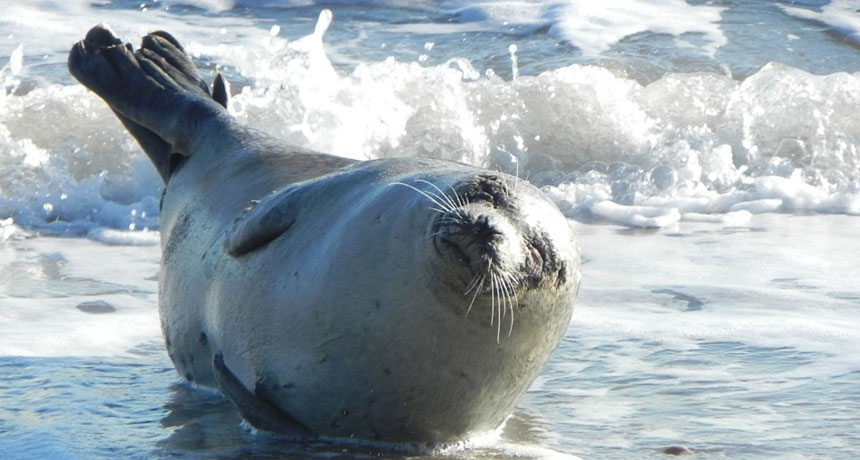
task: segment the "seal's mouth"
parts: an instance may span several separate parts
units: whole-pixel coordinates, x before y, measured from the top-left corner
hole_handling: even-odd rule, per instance
[[[462,211],[443,214],[438,220],[434,231],[436,248],[444,256],[453,262],[469,268],[474,275],[486,273],[490,270],[494,261],[498,264],[500,256],[499,251],[501,243],[505,236],[503,231],[496,226],[490,223],[490,218],[485,215],[474,216]]]

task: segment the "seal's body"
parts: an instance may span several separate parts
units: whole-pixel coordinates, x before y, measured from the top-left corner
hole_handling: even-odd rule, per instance
[[[579,253],[566,219],[534,186],[506,175],[451,162],[411,158],[357,162],[286,146],[240,125],[222,109],[226,97],[217,85],[212,95],[176,40],[161,31],[148,35],[136,53],[98,25],[70,53],[69,67],[75,76],[105,99],[141,144],[167,182],[161,210],[163,259],[159,295],[162,324],[168,351],[179,372],[190,381],[222,390],[251,424],[263,429],[304,436],[352,437],[373,440],[434,443],[456,440],[498,427],[533,380],[566,331],[580,279]]]

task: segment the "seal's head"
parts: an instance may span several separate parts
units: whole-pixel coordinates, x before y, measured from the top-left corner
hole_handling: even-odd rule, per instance
[[[501,339],[502,317],[507,316],[508,335],[512,331],[515,313],[527,309],[530,303],[545,303],[547,296],[573,299],[579,284],[579,253],[570,226],[554,205],[538,189],[523,181],[493,173],[468,176],[445,188],[426,179],[416,179],[413,184],[400,183],[415,190],[431,203],[430,210],[436,213],[428,225],[428,244],[432,245],[431,258],[440,279],[453,288],[442,292],[462,292],[468,301],[450,301],[452,308],[465,309],[464,315],[469,316],[476,304],[489,304],[490,322],[496,326],[496,340]]]

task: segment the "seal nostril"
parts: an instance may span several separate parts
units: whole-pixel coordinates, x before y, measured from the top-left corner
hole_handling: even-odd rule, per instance
[[[471,229],[471,232],[474,233],[476,242],[483,244],[491,243],[497,236],[504,234],[489,222],[489,218],[485,215],[481,215],[476,220]]]
[[[543,265],[543,258],[539,250],[534,246],[530,244],[530,251],[531,261],[533,265],[539,267]]]
[[[544,270],[543,269],[547,261],[547,250],[545,245],[537,239],[531,239],[527,242],[530,249],[531,262],[540,270]]]
[[[456,215],[444,215],[438,219],[434,232],[437,249],[454,263],[468,267],[475,274],[485,272],[498,257],[499,247],[504,239],[504,231],[492,222],[489,216],[485,215],[474,216],[460,213]]]
[[[559,287],[565,284],[567,280],[567,269],[566,264],[562,263],[557,273],[556,286],[557,287]]]

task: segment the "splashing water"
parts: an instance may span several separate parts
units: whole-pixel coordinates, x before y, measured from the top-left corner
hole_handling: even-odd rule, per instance
[[[435,66],[393,58],[361,62],[348,72],[331,64],[323,38],[332,23],[332,11],[323,10],[312,33],[301,39],[285,40],[277,24],[242,46],[187,41],[187,49],[210,70],[212,61],[235,82],[228,110],[240,120],[294,144],[357,159],[414,156],[441,158],[504,170],[542,186],[568,216],[586,221],[606,220],[632,226],[665,226],[681,220],[742,219],[745,213],[792,212],[860,213],[860,125],[852,121],[860,96],[860,75],[845,73],[817,75],[773,62],[741,81],[718,73],[668,73],[646,84],[604,66],[573,64],[530,75],[521,74],[522,49],[513,43],[508,48],[512,78],[507,81],[489,69],[482,75],[468,59],[455,56]],[[20,226],[54,234],[86,234],[101,228],[131,231],[157,230],[160,181],[105,105],[78,85],[42,84],[21,91],[14,82],[24,68],[23,47],[17,47],[1,73],[7,89],[0,101],[0,219],[12,218]],[[711,24],[713,11],[701,8],[701,24]],[[711,31],[706,33],[711,44],[725,41]],[[440,48],[423,46],[426,53]]]

